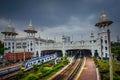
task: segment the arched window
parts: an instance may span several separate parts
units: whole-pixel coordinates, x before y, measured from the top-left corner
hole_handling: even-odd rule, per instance
[[[107,47],[105,47],[105,50],[107,50]]]
[[[37,50],[36,53],[36,57],[39,57],[39,54]]]
[[[10,45],[10,42],[7,44]]]
[[[33,50],[31,47],[31,52]]]
[[[30,45],[32,46],[32,42]]]
[[[107,44],[107,40],[105,40],[105,44]]]
[[[14,41],[12,44],[14,45]]]

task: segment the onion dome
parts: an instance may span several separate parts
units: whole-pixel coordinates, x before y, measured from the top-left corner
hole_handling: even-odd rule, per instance
[[[37,33],[37,32],[32,25],[32,24],[31,20],[28,27],[25,31],[24,29],[24,32],[31,33]]]
[[[15,32],[15,28],[11,25],[13,24],[9,24],[5,29],[3,32],[0,33],[2,33],[6,35],[6,34],[9,35],[17,35],[19,34]]]
[[[101,16],[99,18],[99,22],[94,25],[100,27],[108,26],[113,23],[111,20],[110,21],[104,11],[102,11]]]

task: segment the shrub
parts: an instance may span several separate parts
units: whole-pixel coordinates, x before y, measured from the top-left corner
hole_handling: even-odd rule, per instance
[[[113,78],[115,80],[120,80],[120,76],[118,74],[114,73]]]
[[[29,76],[27,80],[38,80],[38,78],[36,76],[32,75],[33,76]]]
[[[17,75],[18,80],[19,79],[24,77],[25,76],[23,72],[21,70]]]

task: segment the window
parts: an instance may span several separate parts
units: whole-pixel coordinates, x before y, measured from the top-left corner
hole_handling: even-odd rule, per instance
[[[32,47],[32,42],[31,45]]]
[[[32,52],[32,47],[31,50]]]
[[[107,47],[105,47],[105,50],[107,50]]]
[[[103,43],[103,40],[101,38],[101,43]]]
[[[107,40],[105,40],[105,44],[107,44]]]
[[[10,42],[7,44],[10,45]]]

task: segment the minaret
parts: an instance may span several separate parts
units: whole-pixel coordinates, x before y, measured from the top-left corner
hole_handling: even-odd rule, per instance
[[[109,56],[109,49],[110,51],[109,45],[110,45],[108,41],[108,29],[109,31],[108,26],[112,24],[113,22],[109,20],[107,16],[103,10],[102,13],[100,17],[99,18],[99,22],[98,22],[94,25],[97,26],[99,29],[98,35],[99,37],[99,41],[101,45],[100,46],[100,52],[99,50],[100,53],[98,54],[101,54],[100,57],[108,58]]]
[[[90,35],[91,39],[91,45],[92,55],[93,57],[95,53],[94,46],[94,33],[91,33],[91,37]]]
[[[66,53],[65,48],[65,37],[63,33],[62,38],[62,48],[63,58],[65,55],[65,51]]]
[[[41,39],[39,34],[38,41],[38,54],[40,58],[41,56]]]
[[[17,35],[19,34],[15,32],[15,29],[12,25],[10,21],[8,25],[5,29],[5,31],[1,32],[4,36],[4,48],[5,48],[9,49],[4,51],[6,52],[3,53],[12,52],[16,52],[16,35]]]
[[[32,23],[32,21],[30,21],[28,28],[25,30],[23,31],[27,33],[27,48],[26,48],[28,52],[30,52],[34,53],[33,56],[33,57],[37,57],[36,56],[35,52],[36,54],[35,49],[35,33],[37,33],[37,31],[33,28]]]

